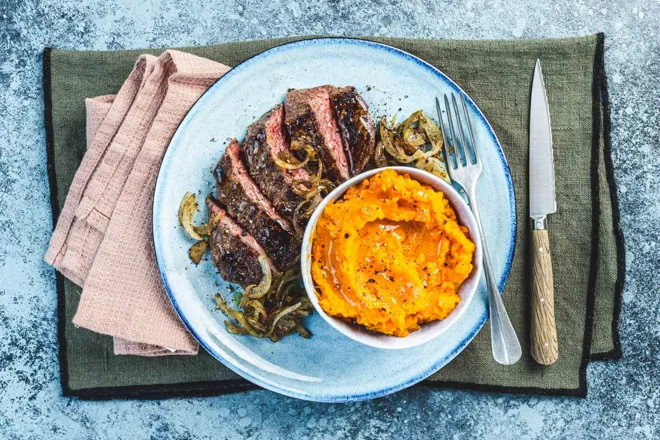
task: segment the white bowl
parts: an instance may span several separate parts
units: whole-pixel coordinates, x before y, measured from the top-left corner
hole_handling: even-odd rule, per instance
[[[302,245],[301,270],[306,291],[318,314],[335,329],[354,340],[373,347],[387,349],[405,349],[423,344],[437,337],[452,327],[460,318],[467,309],[479,284],[482,272],[482,246],[476,221],[468,205],[455,189],[441,179],[425,171],[410,167],[395,166],[367,171],[351,178],[339,186],[328,195],[314,211],[306,227]],[[473,271],[461,286],[458,293],[462,300],[445,319],[423,324],[419,330],[412,332],[406,337],[390,336],[369,331],[363,327],[328,315],[320,306],[311,272],[311,257],[312,237],[319,218],[328,203],[339,200],[349,188],[374,175],[388,168],[407,174],[412,178],[443,193],[455,210],[459,224],[467,226],[469,230],[469,236],[476,246],[473,262]]]

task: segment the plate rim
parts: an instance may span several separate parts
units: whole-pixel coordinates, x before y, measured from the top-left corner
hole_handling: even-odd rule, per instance
[[[284,395],[309,401],[333,403],[363,401],[385,396],[409,387],[423,380],[438,371],[457,356],[474,338],[482,328],[488,318],[488,309],[480,318],[472,331],[452,350],[424,371],[399,384],[360,394],[325,395],[305,393],[297,389],[289,389],[255,377],[252,373],[235,364],[229,359],[207,345],[182,312],[173,294],[165,271],[159,257],[160,244],[156,239],[156,220],[159,188],[162,184],[161,173],[168,154],[170,153],[169,145],[173,142],[193,111],[204,97],[221,81],[239,73],[248,64],[256,58],[267,56],[294,46],[301,46],[313,44],[323,44],[329,41],[339,44],[357,44],[380,50],[384,50],[419,65],[450,85],[454,91],[465,95],[467,103],[485,125],[488,133],[497,147],[497,152],[504,169],[510,203],[511,219],[511,238],[504,270],[498,282],[498,288],[501,294],[509,277],[516,248],[517,222],[515,192],[511,171],[500,142],[491,125],[483,113],[472,99],[461,87],[442,71],[426,61],[406,51],[387,44],[361,38],[328,36],[300,39],[283,43],[258,53],[246,59],[232,68],[209,86],[188,110],[177,127],[162,158],[154,190],[154,199],[152,208],[152,232],[156,262],[163,285],[175,311],[188,330],[206,351],[225,366],[237,374],[255,384],[271,391]]]

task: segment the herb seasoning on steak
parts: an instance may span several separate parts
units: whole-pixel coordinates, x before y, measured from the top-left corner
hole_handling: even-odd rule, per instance
[[[217,182],[216,189],[217,198],[232,218],[246,231],[251,234],[266,251],[277,267],[282,271],[287,269],[299,260],[299,250],[300,242],[292,232],[292,228],[288,222],[276,213],[271,203],[262,193],[248,174],[243,163],[241,148],[235,139],[229,145],[214,171]]]

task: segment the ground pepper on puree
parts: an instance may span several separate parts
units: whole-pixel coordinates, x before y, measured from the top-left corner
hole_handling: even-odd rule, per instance
[[[458,224],[454,210],[442,193],[394,170],[384,170],[348,190],[342,199],[327,205],[318,221],[312,243],[312,275],[321,307],[329,315],[362,325],[372,331],[403,337],[418,329],[422,323],[444,319],[461,300],[457,292],[461,284],[471,273],[475,244],[467,237],[468,229]]]

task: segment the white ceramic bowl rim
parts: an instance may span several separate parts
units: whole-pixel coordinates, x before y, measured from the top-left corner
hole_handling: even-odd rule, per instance
[[[467,309],[479,285],[482,272],[482,246],[475,217],[461,195],[450,185],[431,173],[411,167],[395,166],[371,170],[355,176],[340,185],[324,198],[311,216],[304,233],[301,256],[301,270],[306,291],[317,312],[325,321],[342,334],[356,341],[376,348],[389,349],[408,349],[429,342],[448,330],[457,322]],[[341,198],[349,188],[357,185],[364,180],[387,169],[392,169],[400,173],[405,173],[415,180],[430,186],[435,190],[443,193],[455,210],[460,224],[468,227],[470,239],[475,243],[476,249],[473,258],[473,270],[469,277],[464,281],[459,290],[461,301],[445,319],[423,324],[421,328],[402,338],[371,332],[356,324],[352,324],[340,319],[329,316],[320,306],[311,272],[311,252],[314,232],[320,216],[328,204]]]

